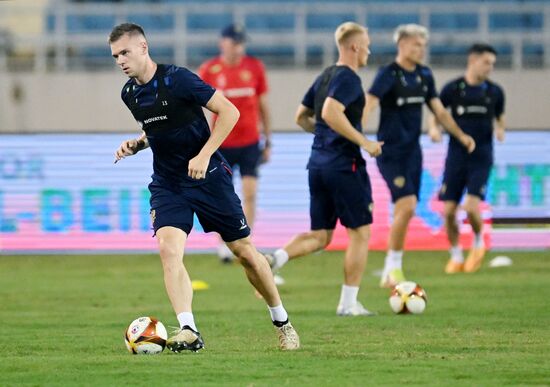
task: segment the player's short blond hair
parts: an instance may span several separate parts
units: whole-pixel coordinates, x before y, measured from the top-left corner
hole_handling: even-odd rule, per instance
[[[347,39],[353,35],[360,33],[367,33],[367,28],[357,23],[353,22],[345,22],[338,26],[335,32],[335,40],[337,45],[339,46],[346,42]]]
[[[423,38],[427,40],[429,39],[429,33],[427,28],[423,26],[416,24],[404,24],[398,26],[395,31],[393,36],[393,40],[396,44],[402,39],[407,37],[416,36]]]

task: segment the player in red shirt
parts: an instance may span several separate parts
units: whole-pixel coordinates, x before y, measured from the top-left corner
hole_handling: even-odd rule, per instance
[[[246,36],[244,28],[238,25],[229,25],[221,31],[220,48],[220,55],[207,61],[201,65],[198,71],[199,75],[204,81],[223,93],[237,108],[240,113],[240,118],[233,130],[219,149],[232,167],[238,165],[242,181],[242,192],[243,208],[248,224],[252,230],[255,217],[258,170],[259,165],[269,161],[271,145],[271,135],[270,116],[267,99],[267,93],[268,89],[264,67],[261,61],[245,54],[245,44]],[[218,250],[218,254],[223,262],[229,262],[234,258],[231,252],[223,242]],[[264,137],[263,148],[260,144],[259,125],[260,121]]]

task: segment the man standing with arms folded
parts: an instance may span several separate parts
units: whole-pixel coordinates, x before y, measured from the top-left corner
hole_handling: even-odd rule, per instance
[[[246,34],[244,28],[239,25],[232,24],[221,30],[220,49],[220,55],[202,64],[198,71],[199,75],[204,81],[224,94],[224,96],[236,106],[240,113],[240,118],[233,130],[224,141],[219,149],[232,168],[238,165],[241,177],[243,208],[249,226],[253,231],[256,214],[256,202],[259,164],[269,162],[271,149],[271,127],[267,93],[268,89],[264,65],[259,59],[246,55],[245,50]],[[218,246],[218,256],[222,262],[229,263],[233,258],[233,254],[223,242]],[[260,121],[265,141],[260,145],[259,125]]]
[[[465,132],[472,136],[476,143],[476,150],[469,155],[452,136],[449,141],[448,151],[442,185],[439,196],[440,200],[444,201],[444,216],[448,239],[451,245],[450,258],[444,271],[449,274],[464,272],[472,273],[479,269],[485,254],[485,248],[482,235],[483,221],[479,207],[481,201],[485,198],[487,183],[493,164],[493,131],[500,142],[504,141],[505,133],[504,106],[504,93],[501,87],[488,79],[496,61],[496,50],[488,44],[478,43],[470,47],[465,75],[447,83],[441,92],[440,97],[444,106],[451,109],[453,117]],[[467,191],[463,207],[466,212],[474,234],[474,239],[466,263],[459,243],[460,230],[456,218],[458,207],[465,190]],[[435,117],[431,116],[429,122],[429,134],[433,141],[441,142],[441,130]]]
[[[380,283],[381,287],[392,287],[405,279],[402,269],[402,258],[408,225],[414,215],[419,197],[422,168],[422,154],[419,141],[421,132],[423,103],[428,106],[447,130],[469,153],[475,149],[475,141],[462,131],[438,98],[432,72],[428,67],[422,65],[429,33],[425,27],[415,24],[399,25],[393,35],[398,50],[395,62],[380,68],[368,93],[364,117],[365,123],[369,113],[380,105],[381,111],[377,139],[384,142],[384,154],[377,158],[377,165],[390,191],[394,209],[393,218],[388,241],[389,246]]]

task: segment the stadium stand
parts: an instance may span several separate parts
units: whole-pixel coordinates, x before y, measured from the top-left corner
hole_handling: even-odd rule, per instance
[[[385,61],[395,53],[390,32],[400,23],[419,23],[429,26],[433,39],[429,55],[434,64],[442,66],[462,65],[458,60],[471,37],[492,41],[499,49],[501,66],[522,67],[542,67],[549,56],[540,37],[547,36],[550,22],[548,2],[512,0],[476,2],[476,8],[469,3],[455,3],[441,0],[424,1],[412,4],[404,0],[389,2],[377,1],[367,3],[356,1],[302,1],[298,3],[289,1],[245,1],[235,2],[224,0],[182,3],[174,0],[151,1],[141,0],[127,0],[118,2],[96,1],[51,1],[45,9],[45,33],[58,41],[70,35],[73,41],[81,40],[83,44],[70,44],[70,58],[56,62],[56,66],[67,68],[78,67],[86,63],[88,67],[99,68],[111,65],[105,57],[104,37],[117,22],[130,21],[142,25],[151,37],[159,40],[154,43],[158,50],[153,53],[160,61],[173,61],[195,66],[217,51],[217,34],[221,26],[234,22],[242,22],[253,37],[249,45],[249,53],[262,57],[270,66],[323,65],[333,56],[334,49],[324,42],[337,25],[346,20],[353,20],[367,25],[375,39],[376,60]],[[513,57],[516,52],[519,59]]]

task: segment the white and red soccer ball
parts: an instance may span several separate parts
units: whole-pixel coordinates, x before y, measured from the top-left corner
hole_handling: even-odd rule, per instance
[[[130,324],[125,333],[125,343],[128,351],[134,354],[157,354],[162,352],[166,346],[167,334],[165,326],[158,320],[152,317],[139,317]]]
[[[404,281],[395,286],[392,290],[390,295],[389,302],[391,309],[397,314],[404,314],[408,313],[417,314],[421,314],[425,310],[427,303],[427,296],[425,291],[421,286],[414,282],[408,281]]]

